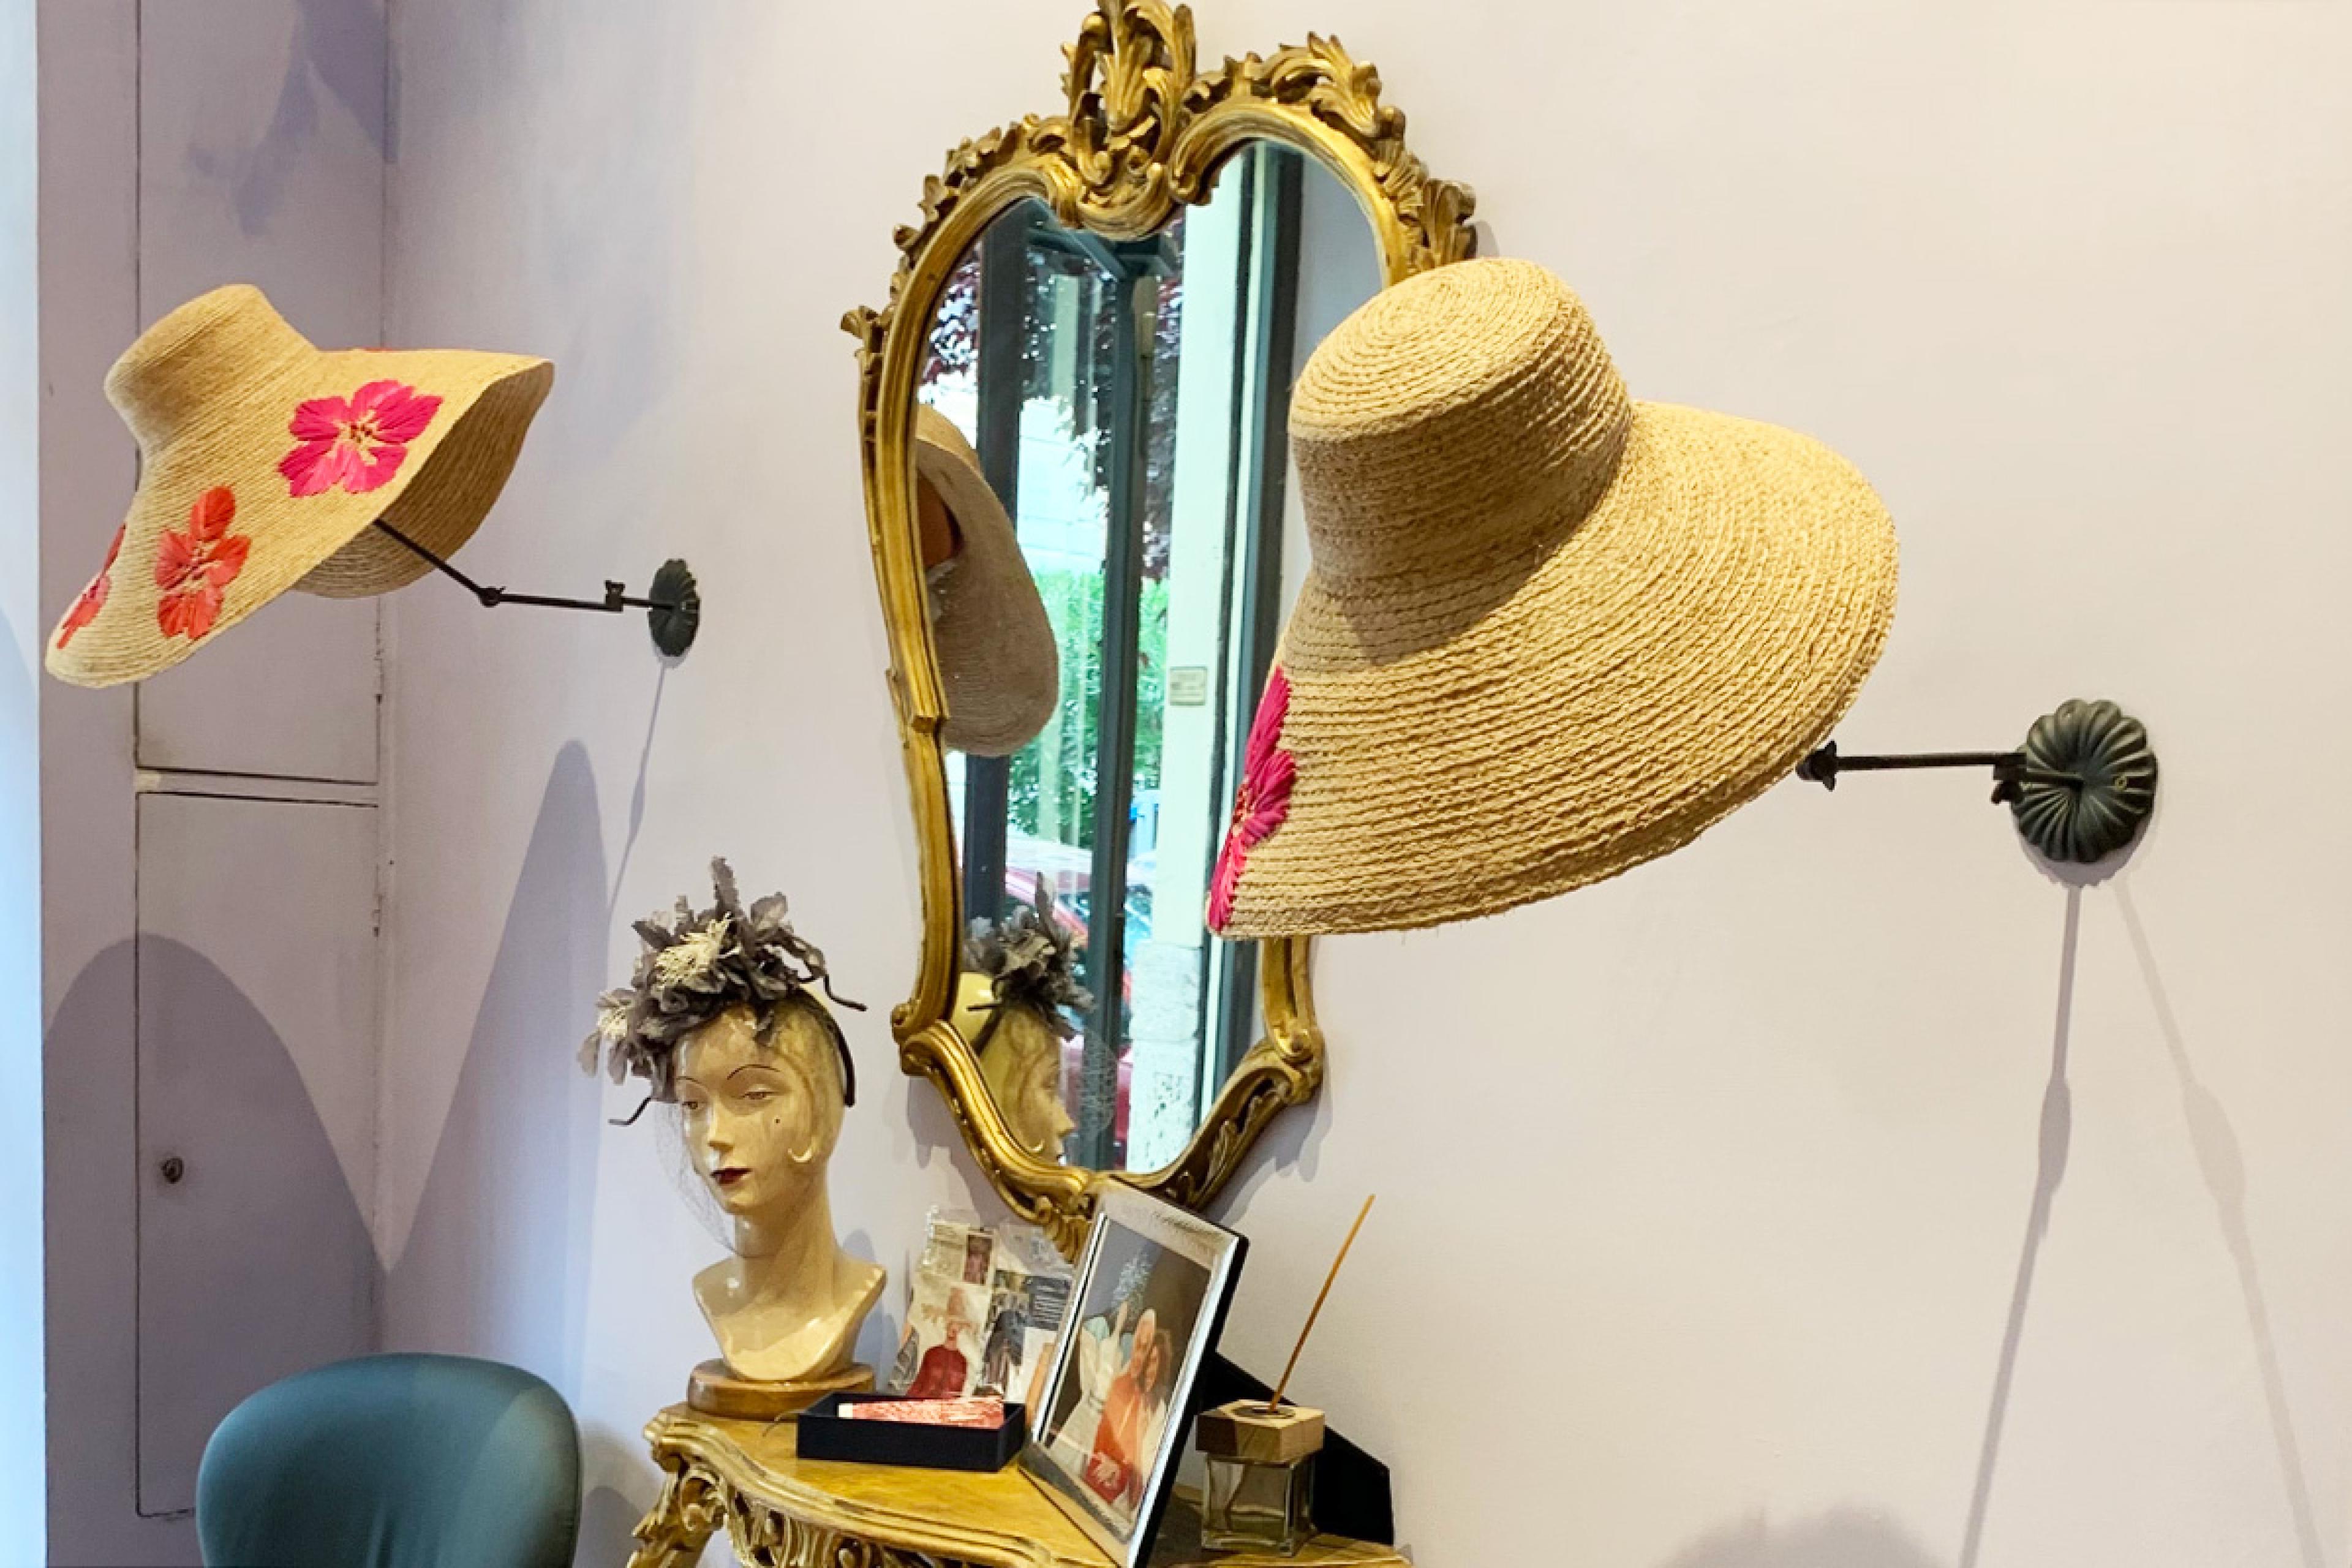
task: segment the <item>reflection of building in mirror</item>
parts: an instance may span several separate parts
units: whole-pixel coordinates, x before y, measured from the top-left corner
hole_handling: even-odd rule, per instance
[[[967,920],[994,919],[1045,878],[1077,942],[1097,1007],[1066,1053],[1071,1162],[1098,1168],[1155,1169],[1178,1156],[1256,1031],[1255,949],[1206,937],[1204,900],[1243,743],[1305,552],[1292,546],[1284,426],[1290,382],[1321,334],[1380,286],[1374,237],[1347,190],[1296,151],[1256,142],[1227,161],[1209,201],[1154,237],[1123,243],[1063,229],[1033,203],[995,220],[940,297],[919,395],[965,433],[1009,513],[1053,626],[1062,670],[1059,709],[1033,742],[1005,759],[950,754],[948,769]]]

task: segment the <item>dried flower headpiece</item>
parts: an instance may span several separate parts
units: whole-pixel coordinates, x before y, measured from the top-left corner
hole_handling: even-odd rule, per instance
[[[648,1080],[647,1103],[674,1101],[677,1052],[687,1036],[735,1005],[746,1005],[753,1012],[760,1042],[766,1045],[782,1008],[802,998],[824,1019],[839,1054],[845,1105],[855,1105],[855,1068],[845,1038],[830,1015],[808,994],[816,987],[838,1005],[863,1011],[863,1005],[834,994],[822,951],[793,931],[786,917],[786,900],[778,892],[743,908],[733,874],[723,858],[711,862],[715,903],[698,912],[682,895],[667,917],[659,911],[633,926],[644,945],[630,985],[606,992],[599,1000],[596,1027],[583,1045],[580,1060],[584,1070],[593,1073],[601,1056],[615,1085],[633,1073]]]
[[[1015,906],[999,921],[974,921],[966,947],[967,967],[992,978],[993,1002],[985,1005],[991,1015],[971,1045],[975,1055],[984,1047],[1008,1005],[1028,1005],[1045,1017],[1058,1036],[1066,1038],[1076,1032],[1064,1008],[1084,1016],[1093,1008],[1095,999],[1077,978],[1075,933],[1059,921],[1050,884],[1041,875],[1035,880],[1032,904]]]

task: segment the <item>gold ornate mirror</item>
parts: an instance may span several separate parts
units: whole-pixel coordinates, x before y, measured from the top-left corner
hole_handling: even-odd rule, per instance
[[[1202,915],[1254,709],[1307,556],[1283,436],[1290,381],[1321,336],[1380,287],[1471,253],[1469,190],[1426,175],[1372,69],[1325,37],[1196,74],[1191,12],[1152,0],[1100,0],[1066,54],[1066,109],[967,141],[923,187],[921,222],[897,234],[903,258],[885,308],[844,318],[860,344],[862,437],[868,524],[893,657],[891,678],[920,841],[925,934],[914,993],[892,1016],[905,1068],[939,1084],[977,1158],[1008,1204],[1075,1249],[1102,1183],[1114,1176],[1192,1208],[1209,1201],[1274,1116],[1316,1093],[1324,1071],[1304,942],[1229,943],[1208,935]],[[1015,1014],[964,957],[971,927],[1007,919],[1067,958],[1087,994]]]

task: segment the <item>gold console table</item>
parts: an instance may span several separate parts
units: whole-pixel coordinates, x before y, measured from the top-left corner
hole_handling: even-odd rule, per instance
[[[1111,1568],[1110,1561],[1015,1466],[992,1475],[798,1459],[794,1423],[717,1418],[677,1405],[656,1415],[645,1433],[666,1478],[661,1497],[638,1526],[630,1568],[693,1568],[706,1542],[722,1528],[747,1568]],[[1197,1516],[1181,1495],[1171,1506],[1153,1555],[1153,1568],[1406,1568],[1409,1560],[1392,1549],[1321,1536],[1293,1558],[1209,1554],[1197,1545]]]

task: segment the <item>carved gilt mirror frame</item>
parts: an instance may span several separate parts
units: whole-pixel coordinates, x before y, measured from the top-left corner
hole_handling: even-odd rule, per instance
[[[1212,1200],[1276,1113],[1313,1098],[1324,1076],[1324,1044],[1315,1020],[1306,940],[1265,942],[1258,969],[1266,1033],[1242,1058],[1182,1153],[1159,1172],[1117,1173],[1048,1163],[1024,1151],[1010,1133],[972,1052],[947,1020],[963,939],[956,853],[940,726],[947,710],[931,640],[912,492],[910,427],[932,314],[956,265],[993,218],[1026,198],[1037,199],[1065,226],[1122,240],[1153,234],[1181,206],[1205,201],[1221,160],[1254,139],[1298,148],[1342,181],[1361,205],[1381,258],[1382,287],[1473,253],[1469,188],[1432,177],[1405,143],[1403,112],[1381,101],[1379,73],[1325,37],[1197,73],[1191,10],[1159,0],[1098,0],[1066,57],[1065,113],[1024,119],[962,143],[922,186],[921,221],[895,234],[901,258],[883,309],[850,310],[842,324],[859,342],[861,440],[868,529],[892,654],[891,684],[919,833],[924,921],[919,974],[911,995],[891,1016],[903,1068],[939,1086],[979,1164],[1008,1204],[1075,1256],[1102,1184],[1117,1178],[1193,1210]]]

